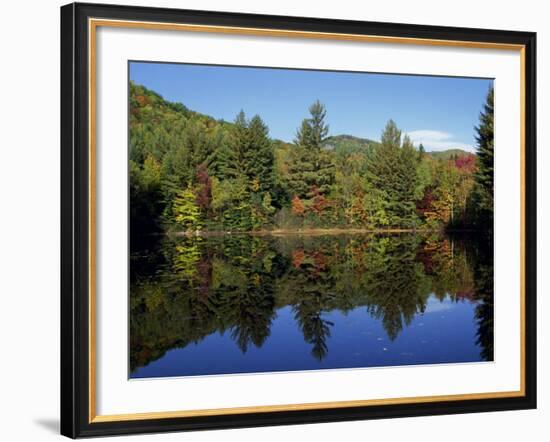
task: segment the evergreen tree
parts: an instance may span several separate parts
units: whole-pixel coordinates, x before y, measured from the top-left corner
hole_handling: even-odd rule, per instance
[[[380,143],[349,136],[328,136],[327,111],[319,99],[309,106],[309,115],[299,125],[294,144],[269,138],[268,128],[258,115],[248,120],[242,110],[231,124],[190,110],[181,104],[168,102],[154,92],[130,82],[130,150],[129,155],[131,231],[139,233],[179,224],[178,228],[195,225],[193,205],[199,208],[198,218],[213,229],[247,230],[265,227],[273,222],[280,227],[295,227],[301,223],[310,227],[317,226],[397,227],[412,228],[417,225],[417,212],[433,229],[452,224],[490,231],[493,215],[493,89],[489,91],[476,131],[477,157],[452,151],[428,155],[421,143],[416,151],[411,139],[390,119],[383,132]]]
[[[329,154],[322,147],[328,133],[328,126],[325,122],[326,112],[325,107],[318,100],[309,107],[311,118],[303,120],[301,125],[297,132],[294,148],[288,166],[287,186],[293,196],[304,198],[314,198],[316,191],[327,195],[334,180],[334,164]]]
[[[272,145],[268,135],[268,127],[257,114],[248,122],[243,111],[240,111],[234,122],[229,141],[218,156],[219,170],[219,179],[232,179],[245,178],[248,182],[251,189],[256,185],[255,191],[268,192],[273,186],[273,179],[274,155]]]
[[[400,211],[398,211],[399,215],[402,219],[404,226],[409,227],[414,226],[417,220],[416,209],[416,201],[418,180],[417,169],[418,164],[417,157],[417,153],[408,135],[405,135],[400,153],[400,170],[401,181],[399,191],[399,197],[401,201]]]
[[[419,150],[418,148],[420,160],[421,159],[424,157],[425,153],[425,149],[422,143],[419,144]]]
[[[246,166],[246,173],[251,183],[257,182],[257,187],[256,191],[263,193],[272,191],[274,183],[274,174],[273,170],[274,164],[274,154],[271,141],[268,136],[268,127],[257,114],[250,121],[248,128],[248,140],[250,152],[247,156],[248,160]]]
[[[326,111],[325,106],[317,99],[309,108],[309,110],[311,117],[309,121],[311,129],[310,133],[311,139],[311,146],[317,149],[320,149],[328,134],[329,130],[329,126],[325,123]]]
[[[484,107],[479,118],[480,124],[476,127],[477,157],[478,170],[476,174],[476,180],[486,191],[488,195],[492,198],[493,192],[493,184],[494,170],[493,168],[494,158],[494,90],[492,86],[488,93]]]
[[[248,125],[244,111],[242,109],[235,119],[231,132],[228,143],[223,147],[223,151],[219,154],[220,172],[220,178],[225,179],[238,179],[246,174],[247,167],[251,160],[251,156],[249,140]]]
[[[403,138],[402,145],[403,149],[411,150],[415,151],[414,146],[412,141],[408,134],[404,134],[406,135]]]
[[[381,144],[375,148],[368,161],[367,176],[371,189],[376,195],[375,199],[383,199],[385,211],[389,225],[395,227],[413,227],[417,221],[415,199],[415,190],[417,185],[416,166],[416,153],[410,139],[406,135],[404,146],[401,148],[401,133],[394,121],[390,120],[386,125],[381,137]]]
[[[391,118],[386,125],[384,130],[381,136],[381,145],[387,149],[398,149],[401,145],[401,137],[402,133],[395,123]]]
[[[300,127],[297,131],[294,143],[298,146],[308,147],[312,147],[312,140],[313,138],[311,125],[308,119],[303,119]]]
[[[491,87],[487,95],[485,104],[479,118],[479,126],[475,127],[476,132],[477,150],[476,154],[477,160],[477,171],[475,174],[475,183],[467,202],[467,212],[471,223],[480,230],[491,233],[493,228],[493,214],[494,164],[494,89]]]

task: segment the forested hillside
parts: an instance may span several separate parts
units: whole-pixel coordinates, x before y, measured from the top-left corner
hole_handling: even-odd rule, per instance
[[[446,160],[453,160],[460,156],[472,157],[473,159],[474,155],[470,154],[466,151],[461,149],[449,149],[442,151],[437,151],[429,152],[429,155],[435,159]]]
[[[242,110],[230,124],[193,111],[178,103],[170,103],[154,92],[130,82],[130,171],[131,225],[132,233],[167,230],[192,232],[210,230],[236,231],[319,228],[399,229],[488,228],[492,225],[492,90],[488,96],[477,130],[479,150],[477,157],[462,151],[435,155],[416,148],[391,119],[382,130],[379,142],[346,135],[331,136],[326,122],[328,110],[318,101],[304,111],[304,120],[296,122],[296,136],[292,143],[270,139],[269,129],[260,116],[247,116]]]

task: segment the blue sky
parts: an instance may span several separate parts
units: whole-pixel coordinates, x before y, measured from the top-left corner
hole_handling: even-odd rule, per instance
[[[242,108],[249,118],[258,113],[269,127],[271,137],[291,142],[302,119],[308,117],[308,106],[317,99],[326,105],[330,135],[348,134],[378,140],[387,121],[392,118],[402,130],[410,135],[417,146],[421,141],[428,151],[458,148],[475,151],[474,129],[492,79],[480,79],[337,72],[176,64],[130,62],[130,79],[155,91],[169,101],[180,102],[190,109],[231,122]]]

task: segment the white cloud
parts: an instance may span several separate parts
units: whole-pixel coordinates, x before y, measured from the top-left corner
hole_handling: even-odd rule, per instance
[[[434,130],[414,130],[407,133],[416,147],[417,146],[422,143],[426,151],[441,151],[458,148],[471,152],[475,152],[475,147],[467,143],[464,143],[454,139],[453,135],[446,132]]]

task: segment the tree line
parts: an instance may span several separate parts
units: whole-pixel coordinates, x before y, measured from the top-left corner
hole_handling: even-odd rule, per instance
[[[131,229],[133,233],[164,230],[188,231],[211,230],[247,231],[265,229],[300,229],[305,228],[424,229],[465,228],[492,231],[493,159],[493,89],[489,91],[476,128],[477,152],[475,156],[462,151],[443,159],[426,152],[422,145],[415,147],[409,137],[401,131],[393,120],[388,121],[378,142],[352,143],[341,137],[338,143],[331,142],[327,121],[327,108],[317,100],[309,108],[309,115],[298,124],[295,139],[290,143],[270,138],[268,127],[258,114],[248,118],[242,110],[231,123],[192,111],[180,103],[170,103],[154,92],[130,82],[130,203]]]

